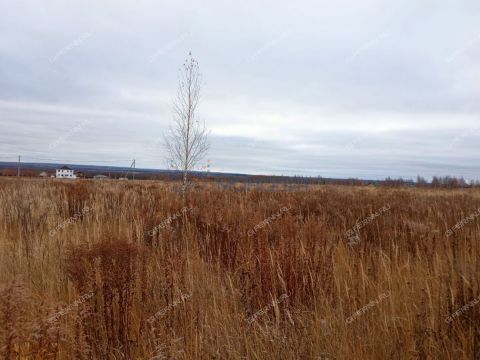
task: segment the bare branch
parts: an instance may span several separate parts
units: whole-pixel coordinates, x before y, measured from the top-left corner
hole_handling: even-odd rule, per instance
[[[190,53],[182,67],[177,92],[173,104],[173,124],[164,136],[169,163],[176,169],[183,171],[183,193],[185,194],[188,183],[188,172],[192,170],[202,160],[209,150],[208,133],[204,123],[200,124],[198,120],[198,107],[200,102],[201,84],[201,77],[198,62],[194,59]]]

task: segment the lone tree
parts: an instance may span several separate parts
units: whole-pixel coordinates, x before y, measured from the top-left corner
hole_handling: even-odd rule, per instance
[[[190,52],[180,72],[181,73],[177,93],[173,103],[174,122],[165,136],[165,143],[168,153],[168,159],[172,167],[183,172],[183,184],[182,193],[184,197],[188,186],[188,172],[191,171],[206,154],[209,148],[208,133],[203,122],[200,122],[198,118],[198,107],[200,99],[201,83],[198,61],[194,59]]]

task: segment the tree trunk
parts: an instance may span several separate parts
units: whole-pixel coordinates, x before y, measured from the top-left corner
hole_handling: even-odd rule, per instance
[[[184,170],[183,179],[182,198],[183,197],[185,197],[187,189],[188,183],[188,177],[187,179],[188,174],[188,170]]]

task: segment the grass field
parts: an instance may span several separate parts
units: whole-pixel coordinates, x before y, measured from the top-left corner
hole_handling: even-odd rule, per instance
[[[400,189],[334,186],[317,186],[296,191],[221,191],[206,184],[198,185],[185,201],[170,189],[172,185],[158,182],[70,181],[0,178],[0,359],[405,359],[480,359],[480,189],[450,190]]]

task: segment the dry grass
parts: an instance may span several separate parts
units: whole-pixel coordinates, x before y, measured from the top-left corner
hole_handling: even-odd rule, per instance
[[[352,187],[321,186],[295,192],[221,191],[204,186],[193,190],[186,204],[166,184],[150,182],[109,182],[0,179],[0,357],[7,359],[395,359],[480,359],[480,304],[474,305],[480,293],[480,217],[471,222],[452,236],[446,238],[445,231],[480,208],[480,190],[377,189]],[[356,224],[386,205],[392,207],[359,230],[360,242],[348,246],[344,234]],[[150,231],[186,206],[191,207],[158,231]],[[468,303],[463,313],[449,323],[444,319]]]

